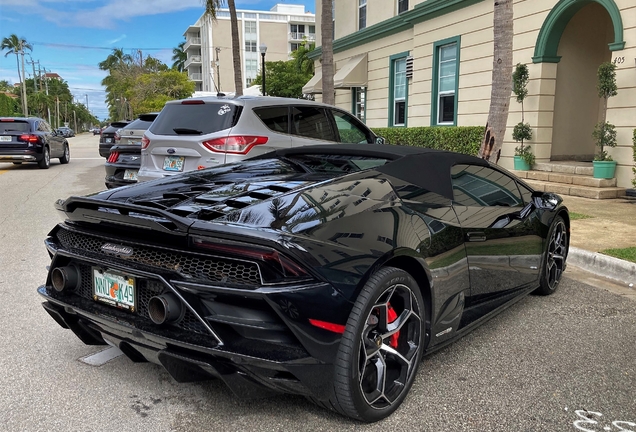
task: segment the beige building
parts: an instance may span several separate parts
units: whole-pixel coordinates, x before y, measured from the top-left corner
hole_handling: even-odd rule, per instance
[[[442,125],[474,126],[485,125],[489,109],[493,55],[493,2],[488,0],[338,0],[334,4],[334,48],[336,104],[354,112],[371,127],[437,126]],[[616,175],[619,186],[630,187],[633,176],[632,135],[636,122],[636,5],[633,0],[514,0],[514,63],[528,64],[530,74],[529,95],[525,103],[525,118],[534,131],[530,143],[538,162],[561,160],[591,160],[596,150],[591,134],[600,114],[601,103],[596,90],[596,71],[601,62],[612,61],[617,65],[618,95],[609,99],[607,118],[617,129],[618,146],[608,151],[618,163]],[[508,127],[499,164],[512,169],[515,144],[511,136],[513,126],[521,120],[520,105],[511,97]],[[321,89],[320,67],[316,75],[304,88],[305,93],[316,93],[319,100]],[[317,61],[321,52],[319,48],[311,54]],[[316,28],[320,31],[320,16],[316,17]],[[316,1],[316,11],[320,10],[320,1]]]
[[[246,89],[260,72],[262,59],[260,49],[262,45],[266,46],[266,61],[286,61],[304,40],[315,41],[315,15],[306,11],[303,5],[277,4],[269,11],[237,10],[240,41],[243,85]],[[227,9],[218,10],[216,22],[203,14],[195,24],[188,27],[184,34],[186,41],[183,49],[188,55],[185,66],[189,76],[196,84],[195,90],[207,92],[231,92],[235,90],[231,34],[230,15]]]

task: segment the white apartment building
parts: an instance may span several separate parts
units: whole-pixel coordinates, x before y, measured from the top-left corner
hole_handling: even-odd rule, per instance
[[[269,11],[245,10],[237,10],[240,39],[243,87],[247,88],[260,72],[261,55],[259,47],[263,45],[267,46],[265,61],[287,61],[292,53],[305,41],[315,41],[315,14],[305,11],[304,5],[277,4]],[[231,92],[235,91],[231,35],[230,14],[228,9],[222,9],[217,12],[217,19],[213,20],[204,14],[183,33],[186,39],[184,47],[187,57],[185,68],[189,76],[196,84],[195,91],[214,92]]]

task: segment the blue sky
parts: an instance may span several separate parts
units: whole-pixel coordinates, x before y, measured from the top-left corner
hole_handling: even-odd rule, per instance
[[[68,84],[75,97],[85,104],[87,94],[89,108],[98,118],[104,119],[109,115],[104,101],[106,93],[100,83],[106,74],[97,67],[98,63],[106,58],[113,48],[123,48],[126,53],[141,49],[144,55],[150,54],[171,66],[172,49],[183,40],[183,34],[189,25],[194,24],[203,12],[203,0],[0,0],[0,37],[4,38],[14,33],[31,44],[33,48],[26,60],[31,61],[39,62],[40,67],[59,74]],[[307,11],[315,13],[315,0],[236,0],[237,9],[270,10],[276,3],[303,4]],[[0,56],[0,80],[7,80],[11,83],[19,82],[15,55]],[[31,78],[33,74],[32,64],[26,64],[27,78]]]

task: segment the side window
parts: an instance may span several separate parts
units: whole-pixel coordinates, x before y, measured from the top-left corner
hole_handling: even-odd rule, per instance
[[[517,183],[523,199],[524,204],[529,204],[532,200],[532,191],[520,183]]]
[[[333,115],[340,139],[340,143],[370,143],[373,141],[371,135],[366,131],[360,128],[357,121],[355,121],[353,117],[340,111],[332,110]]]
[[[304,137],[328,141],[336,141],[335,135],[329,120],[325,109],[306,106],[298,106],[292,108],[292,134]]]
[[[496,206],[519,207],[523,206],[523,200],[519,192],[516,181],[511,177],[503,173],[489,167],[473,165],[456,165],[451,170],[451,178],[453,189],[454,202],[464,206]]]
[[[280,106],[276,107],[257,108],[253,110],[255,113],[271,131],[288,134],[289,130],[288,107]]]
[[[47,132],[52,132],[52,130],[50,126],[46,121],[42,121],[40,124],[41,129]]]

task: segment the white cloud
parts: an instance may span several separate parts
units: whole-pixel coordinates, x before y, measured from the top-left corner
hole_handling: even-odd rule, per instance
[[[123,34],[117,38],[107,42],[107,44],[111,45],[116,43],[126,38],[128,36],[125,34]]]

